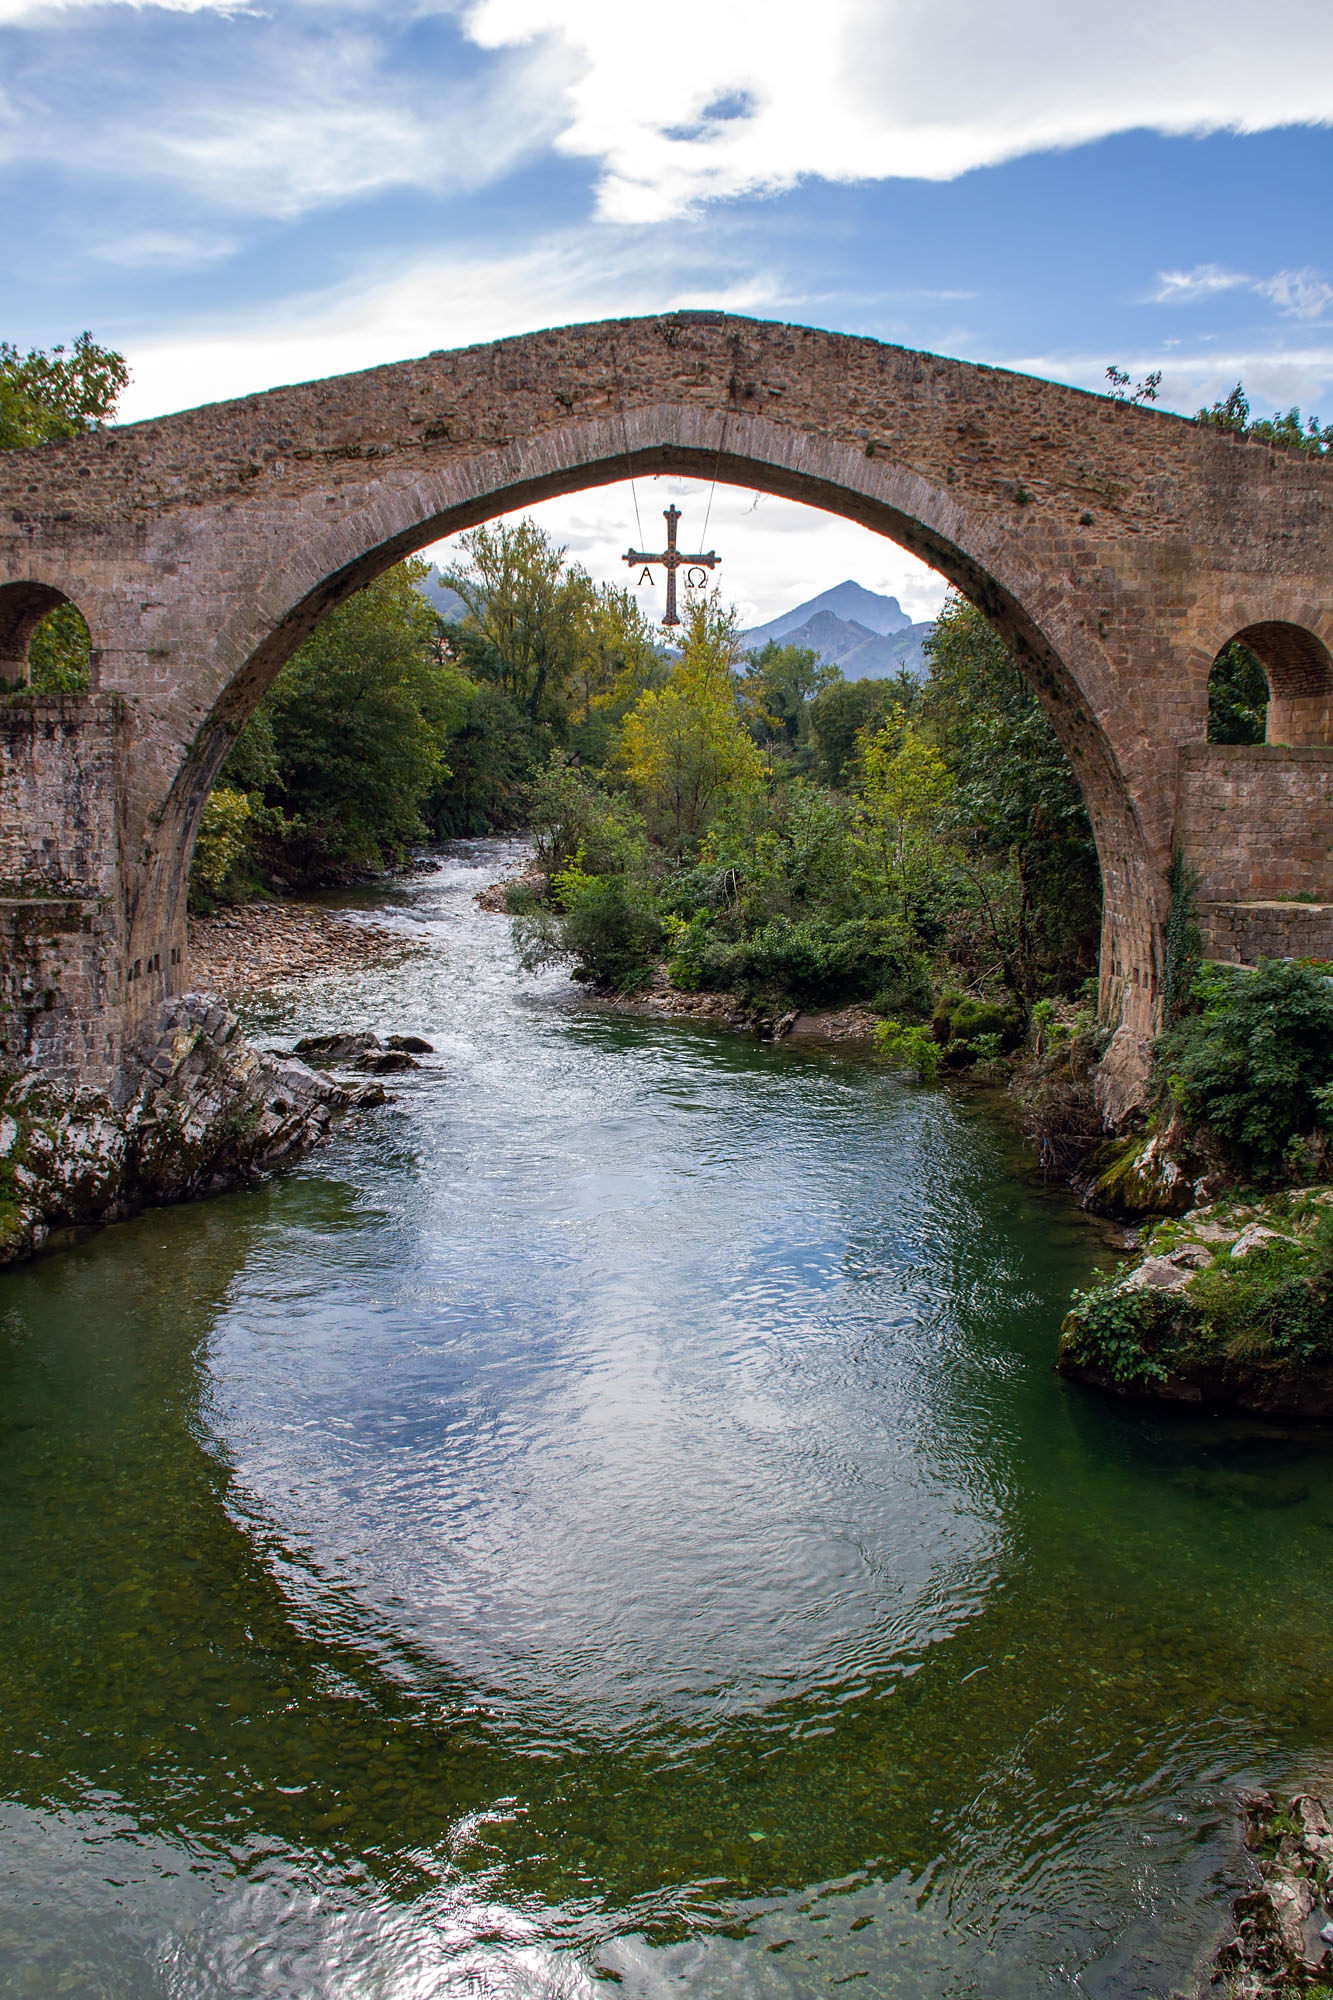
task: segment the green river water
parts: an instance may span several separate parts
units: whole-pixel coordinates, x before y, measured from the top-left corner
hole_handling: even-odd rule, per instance
[[[1240,1866],[1232,1803],[1238,1783],[1333,1777],[1333,1487],[1324,1440],[1110,1403],[1051,1372],[1066,1296],[1107,1252],[1087,1220],[1031,1180],[1009,1130],[978,1102],[897,1082],[860,1061],[587,1010],[564,979],[516,970],[506,922],[471,904],[507,850],[475,842],[375,903],[430,948],[402,965],[314,981],[261,1018],[270,1040],[335,1025],[427,1034],[438,1055],[323,1152],[264,1188],[138,1218],[0,1278],[0,1994],[123,2000],[427,2000],[427,1996],[901,1996],[1168,1995],[1217,1941]]]

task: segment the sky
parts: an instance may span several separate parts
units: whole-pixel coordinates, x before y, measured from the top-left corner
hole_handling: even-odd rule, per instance
[[[1273,0],[1261,16],[1231,0],[1131,0],[1114,11],[1079,0],[838,0],[676,0],[665,11],[601,0],[0,0],[0,171],[4,176],[0,338],[44,348],[87,328],[130,359],[125,420],[552,324],[702,305],[847,331],[1099,389],[1112,362],[1138,378],[1162,370],[1161,406],[1189,413],[1243,381],[1259,414],[1294,403],[1333,419],[1333,7],[1325,0]],[[943,588],[919,563],[868,532],[763,495],[718,488],[708,524],[725,588],[750,623],[850,575],[929,616]],[[666,479],[549,502],[540,517],[597,576],[628,576],[619,555],[643,534],[654,547],[669,499],[684,509],[683,539],[703,529],[708,485]]]

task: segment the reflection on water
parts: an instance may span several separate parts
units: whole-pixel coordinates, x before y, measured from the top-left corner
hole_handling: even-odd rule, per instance
[[[579,1011],[561,980],[518,975],[503,920],[474,911],[471,892],[497,872],[497,844],[475,844],[389,899],[395,921],[429,931],[430,957],[310,986],[264,1025],[275,1036],[344,1025],[425,1033],[440,1052],[378,1116],[272,1187],[142,1218],[0,1280],[0,1801],[9,1885],[0,1895],[0,1993],[413,2000],[426,1995],[810,1995],[849,1981],[873,1995],[1164,1995],[1213,1939],[1236,1860],[1229,1796],[1237,1781],[1323,1774],[1333,1729],[1327,1670],[1333,1495],[1323,1447],[1253,1426],[1117,1409],[1057,1380],[1049,1368],[1062,1302],[1098,1253],[1085,1223],[1026,1179],[1007,1136],[978,1106],[901,1085],[854,1061]]]

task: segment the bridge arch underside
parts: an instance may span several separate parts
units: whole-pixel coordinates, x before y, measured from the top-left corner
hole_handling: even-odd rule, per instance
[[[212,668],[214,698],[202,726],[179,741],[179,765],[166,799],[142,801],[157,823],[152,856],[130,921],[129,959],[170,964],[183,957],[186,876],[200,813],[219,766],[250,711],[321,617],[393,563],[444,537],[551,497],[659,472],[752,487],[844,517],[889,538],[930,564],[983,610],[1014,647],[1066,750],[1093,823],[1103,878],[1102,994],[1105,1012],[1141,1044],[1155,1031],[1165,866],[1170,841],[1171,785],[1155,767],[1129,774],[1106,723],[1116,714],[1114,677],[1098,644],[1096,615],[1062,563],[1043,569],[996,522],[973,518],[915,471],[761,420],[660,407],[543,436],[525,449],[509,447],[456,461],[435,479],[377,489],[333,527],[293,543],[286,564],[257,583],[219,635]]]

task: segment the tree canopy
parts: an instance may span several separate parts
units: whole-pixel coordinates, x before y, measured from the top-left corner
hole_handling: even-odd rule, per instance
[[[0,341],[0,449],[24,448],[74,436],[99,427],[113,415],[118,399],[130,379],[125,357],[94,342],[89,331],[79,335],[68,352],[62,344],[48,351],[33,349],[24,354],[7,341]]]

